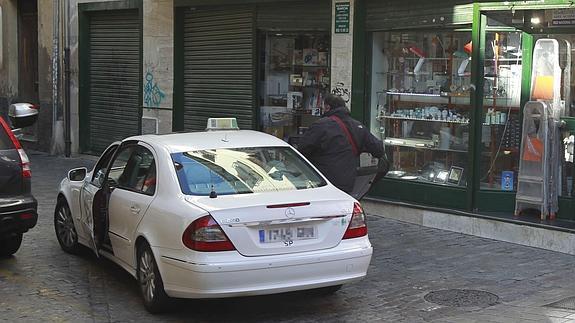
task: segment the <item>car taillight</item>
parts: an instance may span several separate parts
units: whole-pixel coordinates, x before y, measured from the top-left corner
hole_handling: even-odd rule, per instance
[[[33,219],[34,215],[35,214],[29,213],[22,213],[24,214],[20,214],[20,219],[23,220],[28,220]]]
[[[31,175],[30,162],[28,157],[24,150],[20,148],[18,151],[20,157],[22,170],[22,177],[27,178],[31,178]]]
[[[342,239],[348,239],[361,237],[367,235],[367,226],[366,222],[365,215],[361,206],[358,202],[355,202],[354,205],[352,216],[350,223]]]
[[[184,232],[182,238],[183,244],[188,248],[193,250],[206,252],[227,251],[235,250],[235,248],[216,221],[215,221],[211,215],[207,215],[192,222]]]
[[[12,131],[8,125],[4,120],[4,119],[0,117],[0,124],[4,129],[12,142],[15,149],[17,149],[21,161],[22,175],[23,178],[31,178],[30,162],[28,157],[25,152],[22,148],[21,144],[17,138],[14,135]]]

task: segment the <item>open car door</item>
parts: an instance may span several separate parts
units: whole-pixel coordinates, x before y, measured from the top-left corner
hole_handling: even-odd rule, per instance
[[[112,157],[118,149],[120,142],[115,142],[103,153],[96,165],[90,178],[87,178],[80,192],[80,206],[81,212],[80,219],[82,229],[89,240],[89,247],[99,256],[98,250],[101,242],[98,238],[102,224],[102,218],[98,215],[102,208],[107,206],[102,204],[102,202],[107,203],[107,199],[105,195],[109,193],[109,188],[105,182],[105,177]]]
[[[360,166],[357,170],[357,175],[355,181],[353,190],[350,195],[359,201],[368,193],[372,186],[374,184],[386,175],[388,169],[387,160],[383,158],[381,159],[375,158],[367,153],[362,153],[360,156]]]

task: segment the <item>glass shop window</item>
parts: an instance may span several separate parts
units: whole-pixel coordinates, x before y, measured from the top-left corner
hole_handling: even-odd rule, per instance
[[[320,118],[325,95],[329,93],[330,76],[329,72],[330,60],[330,35],[326,33],[285,33],[267,32],[260,35],[260,73],[258,90],[260,125],[260,129],[266,132],[293,144],[297,144],[297,138],[315,121]]]
[[[392,166],[387,177],[409,181],[431,183],[439,185],[464,187],[471,172],[467,169],[469,142],[469,125],[471,116],[470,95],[471,69],[471,32],[464,31],[420,32],[386,32],[374,33],[373,37],[371,106],[372,116],[371,131],[382,135]]]
[[[488,31],[486,34],[483,91],[483,112],[481,140],[481,189],[488,190],[515,191],[517,187],[521,138],[521,129],[522,121],[520,117],[522,74],[522,32],[510,32]]]
[[[566,50],[561,52],[560,60],[560,64],[563,74],[563,79],[561,95],[565,105],[563,116],[569,118],[575,117],[575,83],[573,80],[575,76],[575,57],[572,52],[575,48],[575,34],[553,34],[551,35],[536,35],[536,40],[542,38],[548,38],[557,39],[561,48],[571,49],[571,51]],[[573,180],[575,175],[574,151],[575,141],[575,133],[569,130],[573,126],[562,128],[560,139],[562,140],[560,174],[561,174],[560,183],[560,196],[566,197],[570,197],[574,196],[575,184]],[[566,66],[570,60],[571,66]]]

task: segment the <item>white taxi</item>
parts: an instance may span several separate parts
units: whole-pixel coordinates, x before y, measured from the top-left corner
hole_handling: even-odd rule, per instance
[[[83,245],[92,248],[96,254],[110,259],[125,269],[138,280],[146,309],[153,313],[165,309],[170,297],[185,298],[216,298],[279,293],[298,290],[322,288],[326,292],[337,291],[342,284],[358,281],[366,276],[372,253],[372,247],[368,239],[365,215],[358,201],[333,186],[300,154],[284,141],[260,132],[240,130],[233,130],[132,137],[108,146],[91,172],[84,168],[72,169],[61,183],[54,218],[56,236],[63,250],[74,254]]]

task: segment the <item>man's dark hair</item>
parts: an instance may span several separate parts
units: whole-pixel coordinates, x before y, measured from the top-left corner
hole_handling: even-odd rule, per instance
[[[346,107],[346,103],[344,99],[339,96],[332,94],[328,94],[325,98],[324,100],[325,104],[329,105],[332,109],[335,109],[341,107]]]

